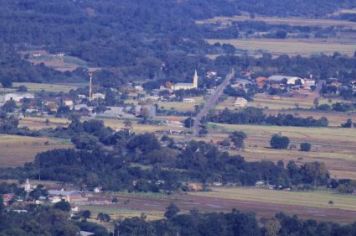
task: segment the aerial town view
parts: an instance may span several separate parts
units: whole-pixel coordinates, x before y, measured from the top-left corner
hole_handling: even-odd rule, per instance
[[[0,0],[0,236],[251,236],[356,236],[356,0]]]

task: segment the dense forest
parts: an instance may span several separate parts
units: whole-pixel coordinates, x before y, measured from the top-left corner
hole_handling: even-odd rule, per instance
[[[6,60],[0,59],[4,65],[0,70],[1,77],[10,77],[14,81],[58,81],[68,78],[82,76],[79,71],[74,75],[57,73],[41,67],[32,68],[16,56],[14,52],[27,51],[33,49],[45,49],[53,53],[63,53],[80,58],[88,62],[90,66],[101,67],[113,73],[110,77],[117,80],[140,79],[150,79],[172,81],[183,81],[190,76],[195,67],[203,70],[212,69],[218,69],[224,71],[224,67],[220,67],[221,62],[230,60],[231,66],[231,59],[222,57],[215,66],[205,55],[210,53],[227,54],[231,53],[231,47],[224,45],[209,45],[203,40],[216,30],[215,29],[195,24],[195,20],[217,16],[237,15],[241,12],[248,12],[252,14],[257,14],[279,16],[303,16],[316,17],[323,16],[340,8],[355,7],[355,2],[351,0],[337,1],[316,0],[318,1],[296,0],[281,1],[277,0],[232,1],[196,0],[192,1],[154,0],[144,2],[139,0],[81,1],[63,0],[65,1],[2,0],[0,6],[0,48],[6,48],[10,47],[13,53],[2,51],[6,55],[11,56],[11,60],[17,62],[11,64]],[[283,72],[288,73],[297,68],[288,66],[283,68]],[[304,59],[299,59],[295,62],[305,64]],[[303,68],[305,72],[313,72],[308,68]],[[280,58],[289,63],[289,58]],[[322,67],[329,68],[330,62]],[[233,65],[241,65],[233,62]],[[332,63],[338,65],[337,61]]]

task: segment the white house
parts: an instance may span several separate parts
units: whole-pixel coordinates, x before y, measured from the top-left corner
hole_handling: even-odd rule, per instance
[[[238,97],[235,102],[234,105],[234,106],[239,108],[243,108],[247,106],[248,102],[245,98],[241,97]]]

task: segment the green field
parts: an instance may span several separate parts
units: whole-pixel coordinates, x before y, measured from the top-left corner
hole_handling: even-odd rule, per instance
[[[270,203],[287,205],[296,206],[300,206],[320,208],[324,208],[339,209],[356,211],[356,196],[351,195],[347,195],[337,194],[332,192],[326,191],[298,192],[290,191],[280,191],[263,189],[253,188],[239,188],[214,188],[209,192],[201,192],[189,193],[196,196],[202,196],[215,197],[223,199],[230,199],[248,201],[258,202],[267,204]],[[329,204],[329,201],[333,201],[333,204]]]

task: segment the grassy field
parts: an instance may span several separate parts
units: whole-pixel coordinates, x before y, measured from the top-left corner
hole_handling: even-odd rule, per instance
[[[237,130],[244,131],[248,137],[246,141],[245,150],[235,153],[243,155],[248,161],[267,160],[275,161],[282,160],[286,162],[292,160],[301,163],[313,161],[319,161],[325,163],[333,176],[339,178],[350,178],[355,179],[356,165],[356,132],[352,129],[334,128],[330,127],[324,128],[292,127],[271,126],[253,125],[231,125],[210,123],[209,125],[211,134],[208,138],[217,141],[227,137],[228,133]],[[278,133],[290,137],[291,144],[296,146],[296,148],[285,150],[276,150],[269,148],[269,142],[272,135]],[[298,149],[300,142],[310,142],[313,147],[311,152],[300,152]]]
[[[68,148],[73,146],[70,143],[64,140],[45,138],[30,137],[11,135],[0,135],[0,167],[9,167],[20,166],[27,162],[32,161],[36,154],[49,150],[63,148]]]
[[[83,84],[60,84],[40,83],[14,83],[13,85],[14,87],[25,86],[28,88],[28,91],[33,92],[39,92],[43,90],[49,92],[63,92],[67,93],[71,90],[74,90],[80,87],[82,87],[85,85]]]
[[[204,101],[204,98],[202,97],[195,97],[193,98],[195,101],[191,103],[179,102],[158,102],[159,107],[168,110],[174,109],[175,110],[183,112],[192,111],[192,113],[195,109],[196,104],[197,105],[201,105]]]
[[[269,52],[274,55],[280,55],[284,54],[293,55],[301,55],[306,56],[323,53],[324,54],[333,54],[334,52],[338,52],[351,56],[353,55],[356,49],[356,43],[350,43],[332,42],[317,40],[304,40],[287,39],[283,40],[273,39],[208,39],[207,42],[211,44],[219,43],[224,44],[230,44],[239,49],[246,50],[253,54],[258,54],[262,52]]]
[[[203,196],[214,197],[224,199],[228,199],[269,203],[288,205],[296,206],[300,206],[320,208],[327,208],[349,210],[356,211],[356,197],[351,195],[346,195],[338,194],[326,191],[299,192],[285,191],[280,191],[263,189],[253,188],[235,188],[214,188],[209,192],[195,192],[190,194],[197,196]],[[334,204],[329,204],[330,199]]]
[[[217,17],[209,19],[196,21],[197,24],[206,24],[208,23],[213,24],[220,23],[224,26],[225,25],[229,25],[233,22],[250,21],[260,21],[264,22],[268,24],[280,25],[303,26],[329,27],[345,27],[351,29],[356,29],[356,23],[354,22],[344,20],[322,19],[313,19],[303,18],[291,17],[285,18],[275,17],[257,16],[252,19],[249,16],[243,15],[239,16],[225,17]],[[355,10],[348,10],[348,11],[355,12]],[[347,12],[345,9],[343,13]]]

